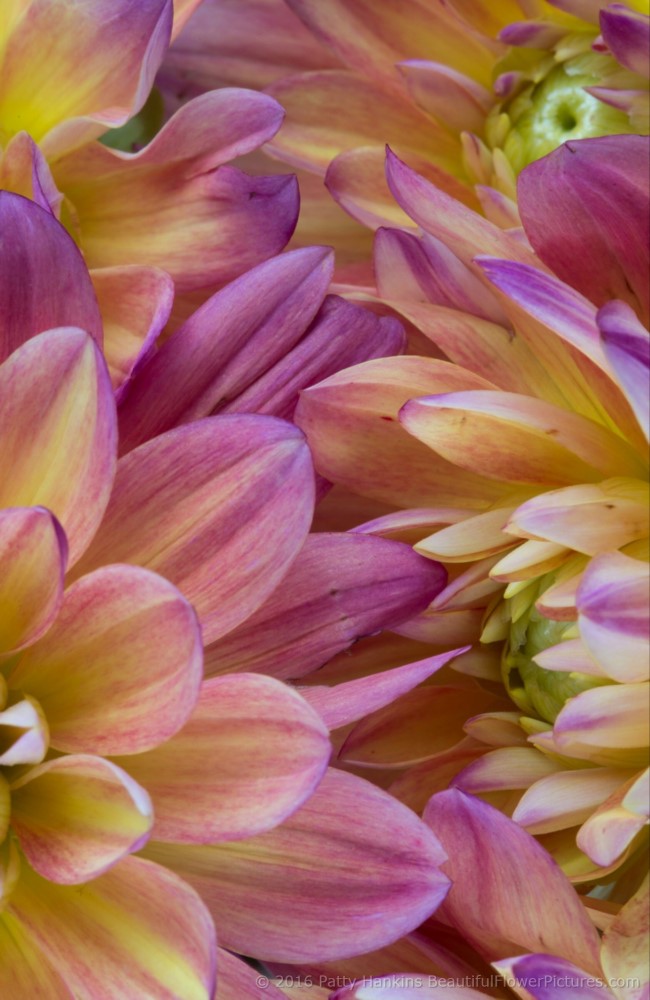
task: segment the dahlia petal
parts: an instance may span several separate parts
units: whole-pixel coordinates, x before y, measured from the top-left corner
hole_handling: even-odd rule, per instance
[[[172,868],[199,890],[222,930],[219,937],[224,948],[246,954],[253,950],[258,958],[294,962],[335,959],[378,948],[410,931],[435,909],[446,893],[449,884],[438,868],[443,856],[437,843],[416,816],[382,790],[350,774],[331,769],[305,805],[275,830],[237,843],[185,848],[150,841],[144,853]]]
[[[0,511],[0,560],[3,575],[0,579],[0,606],[3,610],[0,625],[0,649],[4,653],[19,649],[37,640],[48,628],[56,616],[63,596],[63,582],[67,560],[67,542],[61,527],[50,512],[42,508],[11,508]]]
[[[627,68],[647,78],[650,74],[650,20],[646,15],[630,9],[622,4],[611,4],[601,11],[600,24],[603,40],[618,62]]]
[[[513,512],[507,524],[508,532],[524,538],[551,541],[591,556],[618,549],[629,543],[648,536],[647,511],[650,497],[647,484],[637,480],[622,480],[616,479],[604,483],[574,486],[557,491],[548,491],[525,502]]]
[[[282,119],[282,109],[269,97],[249,91],[225,89],[201,96],[183,107],[145,148],[136,154],[121,153],[98,143],[90,145],[55,163],[55,180],[75,206],[88,266],[95,268],[132,264],[161,267],[173,277],[178,291],[216,287],[283,248],[292,233],[298,213],[297,187],[292,176],[251,177],[230,167],[215,170],[227,160],[257,147],[277,131]]]
[[[463,769],[453,780],[453,786],[473,795],[491,791],[529,788],[557,771],[558,766],[554,761],[540,753],[537,749],[529,747],[502,747],[490,751]]]
[[[115,410],[109,378],[102,356],[89,336],[81,330],[68,328],[49,331],[34,337],[18,348],[0,368],[0,453],[11,472],[0,484],[0,506],[41,506],[49,508],[61,523],[68,541],[70,565],[77,560],[96,531],[108,500],[115,468],[116,434]]]
[[[218,967],[218,977],[217,992],[215,1000],[286,1000],[287,994],[269,981],[267,976],[262,976],[253,968],[245,962],[224,949],[219,948],[217,957]],[[309,994],[305,1000],[317,1000]]]
[[[58,617],[42,639],[23,653],[10,675],[10,686],[27,689],[42,705],[50,726],[51,744],[59,750],[105,754],[134,753],[151,748],[174,734],[187,721],[197,699],[202,673],[201,634],[192,608],[175,587],[157,575],[135,566],[108,566],[80,579],[66,591]]]
[[[649,948],[647,915],[648,909],[648,878],[646,878],[638,891],[626,902],[607,928],[603,936],[601,955],[601,962],[605,975],[610,982],[618,981],[619,987],[616,991],[621,1000],[642,1000],[647,993],[648,967],[647,957]],[[620,983],[625,983],[624,987],[620,987]]]
[[[386,156],[386,174],[389,187],[399,205],[423,229],[446,245],[464,263],[469,264],[479,253],[535,265],[535,256],[515,238],[492,224],[430,183],[423,177],[413,171],[389,149]]]
[[[521,746],[527,746],[527,740],[520,724],[520,712],[491,712],[479,715],[469,719],[464,727],[465,732],[470,736],[490,746],[500,747]]]
[[[179,35],[183,28],[194,12],[200,6],[201,0],[174,0],[174,14],[172,31],[171,35],[172,41]]]
[[[595,677],[604,678],[608,676],[599,662],[590,653],[582,640],[580,638],[571,640],[565,640],[536,654],[533,658],[537,664],[545,669],[570,673],[580,673]]]
[[[431,557],[437,557],[450,562],[464,562],[472,560],[480,560],[512,547],[514,540],[505,533],[504,529],[513,510],[511,507],[499,507],[484,513],[470,516],[456,524],[443,528],[417,543],[416,551]]]
[[[275,679],[243,673],[204,682],[197,705],[185,726],[170,740],[147,753],[117,760],[134,778],[148,789],[155,803],[154,838],[179,843],[208,843],[237,840],[270,830],[298,808],[313,791],[325,771],[331,750],[326,728],[320,718],[298,694]]]
[[[616,552],[607,552],[591,560],[583,575],[576,597],[581,638],[607,675],[620,682],[639,682],[649,679],[648,644],[650,637],[650,615],[648,607],[648,587],[650,580],[650,568],[647,563]]]
[[[301,688],[301,694],[320,715],[330,730],[346,725],[390,704],[402,695],[413,689],[456,656],[471,647],[461,648],[380,673],[374,676],[360,678],[330,687],[318,686]]]
[[[513,549],[500,559],[491,569],[491,577],[495,580],[503,582],[515,582],[528,580],[533,577],[542,576],[563,564],[570,553],[566,547],[549,542],[526,541]]]
[[[434,10],[413,0],[379,5],[367,0],[289,0],[289,6],[322,42],[334,51],[343,62],[390,87],[395,87],[394,66],[406,50],[413,58],[438,60],[453,65],[460,71],[489,86],[494,51],[500,48],[484,38],[451,7],[441,5]]]
[[[405,79],[411,95],[416,104],[426,112],[442,122],[454,132],[471,131],[477,132],[482,130],[486,116],[493,104],[493,95],[485,88],[466,75],[447,65],[426,60],[411,59],[399,63],[398,67]]]
[[[209,418],[175,429],[138,447],[120,460],[111,500],[101,527],[78,572],[85,572],[112,559],[146,566],[174,582],[195,607],[202,626],[204,642],[208,644],[240,624],[271,594],[302,546],[313,514],[313,473],[309,451],[301,433],[296,428],[273,418],[257,416],[226,416]]]
[[[104,354],[116,395],[116,402],[120,402],[127,384],[151,351],[171,312],[174,292],[172,279],[160,269],[130,266],[107,268],[93,271],[91,277],[101,312],[104,330]]]
[[[410,400],[401,410],[400,421],[408,432],[431,447],[437,454],[469,472],[518,484],[570,485],[576,482],[595,481],[605,476],[635,476],[640,474],[639,460],[635,452],[616,435],[590,420],[541,400],[516,394],[469,390]]]
[[[433,796],[425,810],[424,819],[440,839],[449,856],[444,868],[453,882],[442,909],[444,915],[482,955],[492,960],[514,948],[538,950],[543,947],[568,959],[597,975],[599,971],[599,942],[598,935],[568,879],[544,849],[527,833],[497,810],[479,800],[453,789]],[[518,905],[513,908],[511,886],[517,884]]]
[[[81,1000],[101,997],[106,1000],[122,1000],[126,996],[147,996],[155,1000],[170,1000],[179,996],[191,1000],[202,1000],[214,994],[216,945],[212,921],[204,905],[194,891],[174,874],[141,858],[127,857],[108,872],[86,884],[83,889],[52,884],[27,869],[20,879],[11,899],[9,912],[61,976],[73,995]]]
[[[510,982],[517,983],[515,989],[533,1000],[563,1000],[569,988],[572,1000],[613,1000],[613,995],[603,982],[602,977],[597,977],[563,958],[553,955],[539,953],[500,961],[494,963],[495,969]]]
[[[8,997],[46,997],[50,1000],[72,1000],[73,994],[70,988],[42,953],[31,937],[14,917],[5,911],[0,919],[0,995]]]
[[[583,768],[575,771],[560,770],[542,778],[526,790],[512,814],[512,819],[534,836],[580,825],[616,790],[631,772],[616,768]]]
[[[466,765],[481,756],[486,751],[482,747],[475,745],[473,741],[464,741],[450,749],[438,753],[427,761],[404,770],[387,788],[390,793],[418,814],[422,814],[431,796],[448,788],[455,775]]]
[[[23,131],[13,136],[5,146],[0,164],[0,188],[4,191],[12,192],[28,199],[50,214],[58,218],[63,196],[56,187],[47,161],[39,147],[27,133]]]
[[[622,857],[635,837],[648,823],[650,811],[650,774],[647,770],[629,779],[621,786],[584,822],[577,835],[577,846],[595,863],[603,867],[609,867]]]
[[[435,455],[405,432],[397,418],[400,407],[410,398],[429,392],[453,388],[491,388],[491,383],[447,363],[423,357],[401,357],[367,362],[331,376],[320,384],[303,391],[296,412],[296,422],[307,434],[317,470],[327,478],[366,496],[401,506],[419,507],[453,505],[481,508],[504,494],[509,487],[464,471]],[[344,425],[345,435],[339,434]]]
[[[149,795],[126,772],[104,759],[87,755],[67,755],[36,766],[12,784],[12,825],[19,838],[21,848],[32,867],[48,881],[65,884],[78,884],[97,877],[127,854],[139,850],[149,837],[153,820],[153,812]]]
[[[40,763],[44,758],[48,749],[49,735],[47,721],[39,704],[29,695],[15,695],[0,714],[0,723],[4,729],[3,747],[0,756],[0,765],[8,766]],[[6,787],[3,781],[2,788]]]
[[[647,321],[650,309],[646,262],[649,237],[647,155],[647,136],[611,135],[564,143],[547,156],[528,165],[519,176],[518,191],[519,208],[528,238],[539,256],[558,276],[599,306],[612,299],[621,299],[641,311],[642,320]]]
[[[596,318],[606,356],[627,395],[636,417],[646,437],[650,437],[650,417],[647,388],[650,375],[650,335],[637,319],[633,311],[626,303],[613,301],[606,304],[599,310]]]
[[[554,737],[559,747],[569,747],[573,739],[592,748],[615,748],[619,750],[632,750],[648,746],[650,735],[646,704],[648,683],[628,683],[594,688],[582,692],[568,701],[557,717],[554,726]]]
[[[295,346],[314,317],[327,290],[333,271],[333,254],[326,248],[314,247],[290,252],[260,264],[214,295],[164,343],[140,370],[120,411],[120,448],[125,451],[181,423],[202,418],[220,410],[227,401],[235,398]]]
[[[0,230],[11,234],[11,239],[3,239],[0,278],[0,362],[29,339],[47,330],[62,326],[74,325],[86,330],[102,346],[102,323],[93,288],[81,254],[64,228],[50,213],[27,199],[5,191],[0,191]]]
[[[379,767],[401,767],[425,761],[458,743],[464,738],[463,726],[467,717],[487,707],[485,693],[476,687],[447,685],[424,687],[401,696],[398,700],[362,719],[350,732],[340,752],[341,759],[350,763]],[[431,723],[432,717],[437,720],[434,727]]]
[[[325,300],[306,336],[296,346],[289,355],[279,361],[235,400],[224,406],[224,412],[257,412],[289,419],[293,417],[301,389],[343,369],[371,359],[400,354],[405,345],[404,331],[398,320],[390,316],[383,317],[374,315],[371,311],[337,296],[329,295]]]
[[[456,145],[451,136],[399,93],[386,92],[365,77],[343,70],[321,70],[296,75],[277,81],[267,90],[286,110],[287,118],[281,131],[268,145],[269,151],[294,166],[317,170],[324,174],[329,163],[338,154],[358,147],[375,146],[382,148],[386,141],[400,148],[406,148],[424,157],[451,158]],[[342,105],[347,109],[344,117],[339,113]],[[381,116],[376,115],[375,110],[379,105],[382,109]]]
[[[299,677],[309,673],[365,635],[396,626],[424,608],[444,585],[445,572],[438,564],[417,556],[407,545],[366,535],[322,533],[309,535],[282,584],[258,610],[231,634],[206,649],[206,674],[246,670],[262,671],[283,679]]]
[[[168,44],[172,18],[172,0],[121,0],[89,6],[81,0],[63,4],[31,0],[27,14],[16,22],[7,39],[3,57],[0,112],[5,132],[11,134],[26,129],[50,156],[57,155],[96,137],[110,127],[121,125],[142,106],[151,88],[156,71]],[[90,73],[88,60],[79,58],[79,51],[92,52]],[[42,94],[47,92],[48,100],[44,105]]]

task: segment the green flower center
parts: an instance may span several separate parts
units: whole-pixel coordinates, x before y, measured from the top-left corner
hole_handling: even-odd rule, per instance
[[[530,603],[522,612],[520,601],[516,619],[511,620],[509,637],[505,643],[502,660],[502,678],[509,695],[518,707],[528,715],[536,716],[552,724],[567,700],[586,690],[609,682],[583,673],[548,670],[535,664],[534,658],[543,651],[575,636],[575,626],[573,622],[554,621],[543,616],[536,608],[534,603],[542,592],[550,586],[551,580],[543,578],[530,588]]]
[[[501,148],[516,174],[528,164],[546,155],[565,141],[634,131],[627,114],[605,103],[587,92],[586,88],[602,84],[611,68],[611,57],[589,53],[570,59],[560,65],[547,59],[526,75],[534,78],[492,111],[486,124],[486,137],[492,148]]]

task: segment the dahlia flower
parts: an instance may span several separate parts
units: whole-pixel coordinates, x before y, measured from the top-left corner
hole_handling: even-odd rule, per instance
[[[440,646],[481,640],[484,646],[461,667],[484,681],[464,712],[466,741],[455,724],[463,712],[462,695],[440,725],[453,738],[444,746],[436,745],[435,707],[446,703],[434,684],[419,701],[415,694],[362,721],[348,735],[341,753],[347,766],[418,766],[393,782],[392,791],[413,805],[452,780],[465,790],[486,796],[538,837],[577,882],[594,883],[636,857],[647,818],[648,678],[648,544],[647,395],[650,339],[640,320],[648,317],[648,201],[647,142],[639,136],[619,136],[569,143],[521,172],[518,195],[526,234],[537,254],[516,234],[505,233],[427,183],[391,154],[387,177],[400,204],[425,230],[421,239],[400,231],[379,231],[375,259],[379,297],[420,329],[432,343],[431,356],[372,361],[336,375],[302,394],[296,421],[306,431],[320,474],[352,491],[388,504],[412,506],[370,522],[359,530],[417,540],[416,550],[449,563],[450,581],[425,613],[397,630],[414,640]]]
[[[433,910],[447,890],[438,843],[417,818],[385,793],[351,775],[325,772],[331,750],[324,722],[300,695],[252,664],[235,652],[249,618],[267,615],[258,658],[282,656],[282,641],[271,603],[279,583],[302,558],[313,508],[313,472],[306,444],[297,428],[273,417],[233,415],[195,421],[153,438],[116,463],[117,417],[109,371],[91,335],[73,327],[34,333],[53,305],[37,295],[47,284],[34,268],[32,283],[10,266],[0,286],[4,362],[0,370],[0,451],[10,470],[0,486],[0,548],[3,560],[0,717],[1,992],[6,996],[209,997],[214,987],[216,948],[213,919],[218,923],[220,944],[248,955],[296,961],[335,957],[397,937]],[[396,543],[331,536],[311,552],[309,605],[287,621],[287,648],[301,630],[312,635],[311,657],[345,648],[364,627],[373,630],[417,612],[442,585],[441,570]],[[203,643],[220,666],[203,681]],[[363,907],[364,929],[351,939],[347,927]],[[237,983],[237,959],[227,956],[230,980]],[[353,836],[342,821],[355,805]],[[17,319],[24,321],[27,338],[21,344]],[[219,995],[228,997],[228,975]],[[274,905],[273,926],[265,917]]]
[[[447,931],[460,931],[466,943],[465,956],[472,949],[490,965],[466,964],[458,953],[455,966],[439,960],[445,946],[420,952],[420,962],[408,962],[408,950],[402,947],[402,962],[396,975],[361,973],[358,982],[335,991],[331,1000],[436,1000],[445,996],[453,1000],[479,1000],[488,996],[521,997],[525,1000],[559,1000],[567,996],[584,1000],[641,1000],[648,992],[648,877],[616,913],[590,911],[546,852],[525,831],[491,807],[454,789],[433,796],[424,815],[450,856],[445,868],[453,886],[438,913]],[[590,915],[596,918],[604,932],[601,939]],[[357,970],[364,968],[362,957],[354,962]]]
[[[648,131],[648,23],[646,0],[607,4],[592,0],[477,2],[454,0],[434,5],[408,0],[371,3],[359,0],[251,0],[243,5],[226,0],[205,0],[189,23],[164,63],[162,86],[184,95],[226,83],[267,88],[288,112],[283,127],[265,148],[285,163],[320,175],[339,204],[363,225],[411,224],[392,199],[383,176],[384,146],[387,141],[409,165],[435,184],[504,227],[516,225],[515,181],[520,169],[565,141],[607,134]],[[325,211],[315,197],[307,207],[321,225]],[[351,239],[349,227],[342,233],[341,246]]]
[[[252,177],[225,164],[234,157],[252,151],[278,131],[284,112],[271,97],[234,88],[203,96],[185,107],[157,133],[153,126],[133,152],[112,148],[118,128],[131,120],[144,105],[171,36],[174,5],[171,0],[120,0],[92,3],[81,0],[15,0],[4,13],[0,33],[0,187],[30,197],[61,220],[80,246],[107,315],[124,320],[128,301],[155,296],[164,308],[169,280],[158,269],[172,276],[178,294],[204,297],[251,266],[282,249],[292,233],[299,210],[296,181],[288,176]],[[177,6],[177,28],[196,5],[194,0]]]

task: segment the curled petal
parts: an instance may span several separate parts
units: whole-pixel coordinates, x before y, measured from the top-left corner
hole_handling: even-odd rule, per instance
[[[569,989],[572,1000],[613,1000],[613,995],[604,983],[602,977],[597,977],[563,958],[556,955],[539,953],[493,963],[496,969],[510,982],[516,983],[516,988],[532,1000],[562,1000]]]
[[[207,648],[205,665],[207,674],[238,670],[257,670],[284,679],[300,677],[316,669],[363,636],[396,626],[427,606],[444,584],[445,574],[439,564],[418,557],[408,546],[388,540],[350,534],[310,534],[282,584],[261,607],[234,632]]]
[[[216,945],[214,928],[207,910],[195,892],[174,874],[144,859],[129,857],[80,889],[52,884],[26,868],[11,899],[9,912],[60,975],[74,996],[87,1000],[100,996],[105,1000],[124,1000],[125,996],[150,996],[160,1000],[182,997],[188,1000],[202,1000],[213,995],[215,984]]]
[[[77,572],[85,572],[110,560],[134,563],[151,568],[176,584],[194,606],[200,619],[206,645],[244,621],[274,590],[302,546],[313,514],[314,482],[310,455],[302,434],[295,427],[273,418],[257,416],[225,416],[209,418],[177,428],[140,446],[120,460],[111,500],[100,530]]]
[[[56,187],[47,161],[41,150],[28,134],[21,131],[11,138],[5,147],[0,165],[0,188],[7,192],[13,192],[26,198],[58,219],[63,196]]]
[[[20,846],[32,867],[51,882],[73,884],[85,882],[101,874],[127,854],[139,850],[148,838],[153,820],[153,812],[149,795],[128,774],[108,761],[87,755],[65,755],[32,769],[12,784],[12,826],[20,839]]]
[[[543,947],[572,961],[596,975],[599,971],[599,942],[597,933],[569,881],[547,852],[527,833],[500,812],[483,802],[456,790],[449,790],[433,796],[425,811],[424,818],[438,836],[449,856],[444,868],[453,883],[444,905],[444,915],[484,956],[492,960],[517,948],[535,950]],[[517,887],[517,907],[512,906],[512,885]],[[571,927],[571,935],[567,936],[566,927]]]
[[[537,781],[523,794],[511,817],[531,834],[537,835],[582,824],[619,786],[629,772],[615,768],[587,768],[573,771],[561,770]]]
[[[198,889],[218,922],[223,947],[248,955],[252,949],[259,958],[290,962],[329,960],[377,948],[409,932],[434,910],[447,893],[448,881],[438,870],[443,856],[437,843],[416,816],[382,790],[343,771],[330,771],[303,807],[276,829],[241,842],[188,849],[150,842],[145,855],[173,868]]]
[[[152,795],[155,808],[154,838],[164,841],[202,843],[238,840],[273,828],[299,807],[313,791],[327,766],[331,752],[327,731],[319,717],[295,691],[273,679],[244,673],[205,681],[192,716],[178,734],[151,752],[118,760]]]
[[[32,338],[17,349],[0,368],[0,453],[12,473],[0,482],[0,506],[41,506],[49,508],[60,522],[68,539],[70,565],[77,560],[96,531],[108,501],[115,468],[116,434],[115,410],[109,378],[102,356],[89,336],[81,330],[71,328],[49,331]]]
[[[154,76],[168,43],[172,19],[172,0],[117,0],[89,5],[80,0],[69,3],[55,3],[33,0],[26,15],[16,22],[8,37],[3,55],[0,113],[5,131],[9,134],[25,129],[41,144],[49,156],[58,155],[99,135],[108,128],[120,125],[141,107],[151,89]],[[90,61],[79,58],[79,51],[93,53]],[[48,100],[43,103],[42,94],[47,92]]]
[[[561,278],[599,306],[612,299],[621,299],[639,311],[642,321],[648,321],[650,292],[646,266],[650,221],[647,209],[649,181],[647,167],[648,140],[646,136],[610,135],[564,143],[547,156],[528,165],[519,176],[518,192],[519,206],[527,236],[542,260]]]
[[[26,650],[10,675],[10,686],[28,689],[41,702],[49,722],[52,746],[70,752],[137,753],[170,738],[186,721],[196,702],[202,674],[202,654],[200,630],[192,608],[175,587],[157,575],[135,566],[108,566],[82,578],[67,590],[57,619],[40,642]]]
[[[648,607],[648,588],[650,581],[650,568],[646,562],[635,559],[618,552],[609,552],[592,559],[583,574],[576,596],[576,602],[581,638],[607,675],[621,682],[640,682],[649,679],[648,644],[650,637],[650,613]]]
[[[569,751],[575,741],[591,752],[595,761],[599,750],[612,749],[629,760],[629,766],[634,766],[637,758],[649,744],[650,736],[647,709],[648,683],[628,683],[624,684],[610,684],[584,691],[568,701],[557,717],[554,726],[554,737],[559,747]]]
[[[580,828],[577,835],[577,846],[597,864],[603,867],[611,866],[623,855],[636,836],[648,823],[650,812],[650,773],[647,769],[639,775],[632,777],[613,793]]]
[[[291,176],[252,177],[230,167],[215,169],[233,157],[248,152],[273,135],[282,121],[282,109],[270,97],[250,91],[225,89],[202,96],[184,106],[143,150],[134,154],[118,152],[96,142],[58,161],[54,167],[55,181],[74,205],[88,266],[95,268],[131,264],[160,267],[173,277],[178,291],[217,287],[284,247],[295,226],[298,208],[297,185]]]
[[[18,649],[35,641],[45,632],[55,618],[63,596],[63,581],[67,560],[67,542],[62,528],[50,512],[42,508],[11,508],[0,511],[0,563],[3,567],[0,582],[0,606],[3,610],[0,625],[0,649],[3,653]]]
[[[603,40],[618,62],[634,72],[646,77],[650,76],[650,19],[643,13],[629,9],[625,4],[614,4],[607,6],[600,14],[600,24]]]
[[[65,326],[77,326],[87,331],[101,348],[102,340],[102,323],[94,290],[80,251],[62,225],[47,211],[25,198],[7,191],[0,191],[0,231],[12,235],[2,241],[2,268],[0,272],[0,362],[29,339],[47,330]]]

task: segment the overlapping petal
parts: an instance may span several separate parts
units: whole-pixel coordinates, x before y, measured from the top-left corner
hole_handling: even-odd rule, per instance
[[[380,789],[342,771],[330,771],[302,808],[280,826],[266,833],[241,842],[185,849],[149,842],[145,855],[173,868],[200,891],[220,928],[220,944],[234,951],[280,961],[295,962],[332,959],[377,948],[414,928],[435,909],[447,892],[448,884],[438,867],[443,857],[435,837],[429,837],[420,820]]]
[[[86,885],[82,891],[74,887],[55,885],[26,870],[11,899],[10,915],[38,946],[49,964],[58,972],[71,994],[83,1000],[96,1000],[98,995],[111,1000],[121,1000],[128,994],[166,1000],[181,996],[190,1000],[203,1000],[213,994],[215,983],[216,945],[213,925],[205,907],[195,892],[174,874],[141,858],[127,858],[108,872]]]
[[[100,875],[127,854],[137,851],[147,840],[152,826],[153,812],[149,795],[124,771],[102,758],[79,754],[63,756],[49,761],[31,770],[12,783],[12,827],[19,838],[21,848],[33,869],[49,881],[65,884],[83,883]]]
[[[179,843],[209,843],[238,840],[271,829],[297,809],[316,787],[330,759],[330,746],[326,728],[319,717],[296,692],[272,678],[240,673],[232,676],[210,679],[203,684],[197,704],[187,723],[176,736],[147,753],[117,760],[152,794],[155,810],[154,839]]]
[[[647,388],[650,375],[650,335],[638,320],[632,309],[625,303],[615,301],[606,304],[598,312],[596,319],[602,339],[605,353],[627,395],[646,438],[650,437],[650,417]]]
[[[135,753],[151,748],[171,736],[186,722],[197,700],[202,673],[201,634],[192,608],[174,586],[155,574],[136,566],[107,566],[81,578],[67,590],[56,621],[40,641],[25,651],[9,675],[10,686],[26,689],[39,700],[47,716],[53,747],[70,752]]]
[[[25,930],[16,919],[4,912],[0,922],[0,989],[5,996],[46,996],[52,1000],[71,1000],[73,994],[60,975],[43,955]]]
[[[0,481],[0,506],[43,506],[49,508],[61,523],[68,541],[70,565],[77,560],[96,531],[108,502],[115,466],[116,438],[116,417],[110,382],[103,359],[89,335],[78,329],[68,328],[39,334],[20,346],[0,368],[0,453],[11,473]]]
[[[0,624],[0,650],[6,652],[18,649],[35,641],[45,632],[57,614],[63,595],[63,582],[67,560],[67,543],[63,530],[51,513],[43,508],[10,508],[0,511],[0,562],[2,566],[2,577],[0,581],[0,606],[2,613]]]
[[[439,565],[416,555],[406,545],[368,536],[323,533],[309,535],[282,584],[258,610],[228,636],[206,648],[205,666],[207,674],[239,670],[255,670],[284,679],[301,677],[320,666],[364,635],[372,634],[382,628],[394,627],[423,609],[444,585],[444,573]]]

